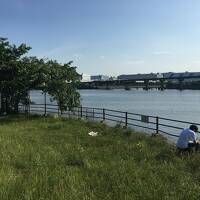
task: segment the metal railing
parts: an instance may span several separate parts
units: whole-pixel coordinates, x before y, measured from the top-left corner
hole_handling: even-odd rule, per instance
[[[147,115],[136,113],[125,112],[117,110],[107,109],[103,108],[83,107],[75,107],[72,111],[68,110],[63,112],[60,111],[58,105],[52,104],[30,104],[29,106],[19,105],[19,111],[28,113],[44,115],[51,114],[56,114],[62,116],[72,116],[82,118],[84,117],[88,119],[92,119],[98,121],[107,121],[111,125],[119,124],[124,127],[129,127],[140,131],[149,133],[162,134],[166,135],[170,139],[175,140],[179,135],[180,131],[185,128],[188,128],[192,124],[196,124],[194,125],[200,126],[200,124],[198,123],[191,122],[172,119],[162,117]]]

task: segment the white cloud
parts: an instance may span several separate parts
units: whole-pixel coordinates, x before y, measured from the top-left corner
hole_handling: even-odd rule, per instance
[[[194,64],[198,64],[199,65],[200,64],[200,60],[194,60],[193,62]]]
[[[76,53],[72,55],[72,59],[77,60],[81,60],[79,59],[83,58],[84,55],[79,53]]]
[[[38,54],[37,56],[41,58],[52,58],[58,60],[60,62],[67,62],[67,60],[76,60],[76,61],[81,59],[85,56],[81,53],[79,53],[80,49],[80,47],[75,45],[68,45],[64,44],[43,52]]]
[[[152,53],[155,55],[172,55],[173,53],[169,51],[156,51]]]
[[[102,61],[103,60],[105,59],[105,55],[104,57],[103,55],[99,57]]]
[[[60,53],[64,51],[66,47],[64,46],[61,46],[57,47],[48,51],[46,51],[40,54],[39,56],[41,57],[50,56]]]
[[[122,64],[127,65],[140,65],[145,63],[145,61],[143,60],[127,60],[123,62],[122,63]]]

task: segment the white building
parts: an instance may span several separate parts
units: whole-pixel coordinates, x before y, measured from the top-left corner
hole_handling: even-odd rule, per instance
[[[163,78],[163,74],[162,73],[158,73],[156,74],[157,78]]]
[[[86,74],[82,74],[81,76],[81,80],[79,81],[84,82],[91,82],[91,75]]]

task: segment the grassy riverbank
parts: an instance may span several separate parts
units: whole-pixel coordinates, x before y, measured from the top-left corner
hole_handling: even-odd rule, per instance
[[[200,193],[200,156],[184,157],[180,158],[175,155],[175,149],[161,138],[154,138],[138,133],[133,133],[117,128],[110,128],[100,124],[89,123],[79,120],[61,119],[30,117],[32,118],[17,117],[13,117],[8,119],[1,119],[0,124],[0,200],[27,199],[50,199],[54,200],[79,199],[117,199],[121,200],[128,199],[199,199]],[[101,135],[93,138],[87,134],[91,131],[98,131]]]

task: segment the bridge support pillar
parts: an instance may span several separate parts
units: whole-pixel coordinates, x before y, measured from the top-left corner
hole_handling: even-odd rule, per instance
[[[144,90],[149,90],[149,80],[145,80],[144,83],[144,87],[145,85]]]
[[[179,80],[179,87],[178,85],[179,90],[183,90],[183,85],[184,79],[182,78],[180,79]]]
[[[125,82],[124,85],[124,89],[126,90],[130,90],[131,89],[130,85],[131,87],[131,83],[129,82]]]
[[[165,88],[164,87],[164,80],[162,78],[160,81],[160,89],[162,92]]]
[[[126,90],[131,90],[131,87],[129,85],[125,85],[124,88]]]

